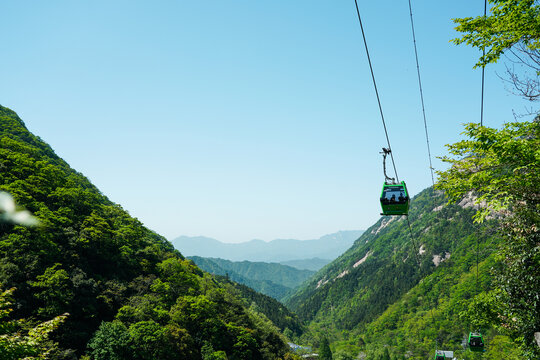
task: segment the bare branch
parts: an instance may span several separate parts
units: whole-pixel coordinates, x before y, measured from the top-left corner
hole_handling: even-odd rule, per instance
[[[509,92],[532,102],[540,100],[540,51],[527,48],[523,43],[519,43],[508,50],[506,57],[512,66],[506,65],[506,71],[504,76],[497,74],[498,77],[510,85]],[[519,69],[524,71],[517,71],[515,66],[519,66]],[[535,112],[529,112],[528,114],[535,114]]]

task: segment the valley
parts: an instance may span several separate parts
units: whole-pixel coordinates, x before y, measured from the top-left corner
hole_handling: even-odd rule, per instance
[[[540,20],[540,0],[502,0],[435,2],[396,2],[260,1],[227,2],[94,2],[1,2],[2,50],[0,101],[0,360],[540,360]]]
[[[346,246],[341,242],[345,231],[313,241],[288,241],[294,247],[317,244],[327,250],[301,251],[306,257],[325,252],[330,256],[337,243],[346,250],[317,271],[296,268],[278,263],[229,260],[196,256],[186,257],[164,238],[149,230],[108,199],[83,176],[72,169],[50,147],[28,131],[16,114],[1,106],[1,161],[4,167],[0,189],[12,195],[19,208],[28,210],[40,223],[18,223],[7,216],[0,227],[2,256],[0,279],[4,289],[12,289],[1,296],[3,307],[15,301],[14,314],[17,318],[31,318],[42,322],[53,319],[52,341],[36,340],[40,347],[14,347],[19,354],[33,354],[46,350],[57,358],[102,358],[99,354],[120,355],[111,344],[111,334],[122,337],[125,342],[117,345],[128,358],[139,352],[141,358],[199,358],[200,354],[229,355],[235,360],[251,356],[266,358],[294,358],[308,349],[332,350],[337,360],[357,356],[368,359],[426,358],[436,348],[450,351],[461,359],[477,359],[467,348],[467,333],[480,330],[488,346],[483,356],[495,357],[504,352],[505,359],[519,359],[514,341],[504,329],[493,324],[498,318],[501,276],[506,276],[500,262],[500,251],[509,251],[500,232],[505,220],[502,212],[488,213],[483,222],[473,222],[484,211],[470,194],[455,203],[449,203],[443,192],[431,187],[414,196],[408,217],[382,217],[353,241],[359,232],[351,232]],[[251,242],[248,247],[272,245],[276,251],[256,250],[268,257],[287,252],[297,259],[300,251],[286,250],[286,240],[267,243]],[[5,216],[14,212],[8,200],[1,200]],[[222,250],[232,244],[221,244]]]

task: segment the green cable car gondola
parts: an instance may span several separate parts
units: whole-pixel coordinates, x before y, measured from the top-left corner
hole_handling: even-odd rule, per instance
[[[407,215],[409,208],[409,197],[405,182],[403,180],[400,184],[395,184],[384,182],[380,200],[382,211],[382,215]]]
[[[436,351],[435,355],[434,360],[446,360],[446,356],[444,355],[445,354],[439,351]]]
[[[409,195],[404,180],[400,183],[396,183],[394,178],[389,177],[386,172],[386,156],[391,153],[390,149],[383,148],[383,169],[385,177],[385,182],[384,182],[380,199],[382,211],[381,215],[408,215],[409,205]]]
[[[484,346],[484,342],[481,333],[471,332],[469,334],[468,341],[469,349],[472,351],[477,352],[481,352],[485,351]]]

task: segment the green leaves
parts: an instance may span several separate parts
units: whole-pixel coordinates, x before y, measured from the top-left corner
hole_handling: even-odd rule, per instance
[[[511,205],[520,202],[533,206],[540,192],[540,153],[538,149],[540,145],[540,121],[512,123],[505,124],[503,129],[499,131],[472,123],[466,124],[464,134],[471,140],[463,140],[451,145],[447,145],[451,157],[445,156],[440,159],[452,165],[447,171],[438,171],[439,179],[436,187],[443,190],[451,202],[458,202],[470,191],[476,197],[475,204],[482,204],[481,209],[474,217],[479,223],[495,211],[508,210]]]
[[[10,289],[0,293],[0,358],[4,360],[33,359],[48,359],[50,354],[57,349],[57,344],[49,340],[50,333],[61,325],[69,314],[64,314],[56,317],[51,320],[31,326],[27,320],[10,320],[9,315],[13,311],[11,299],[15,289]]]
[[[322,360],[332,360],[332,353],[330,348],[328,339],[325,337],[323,337],[319,349],[319,358]]]
[[[118,321],[114,321],[112,322],[103,322],[98,329],[91,340],[88,344],[92,358],[96,360],[127,360],[132,358],[132,352],[130,346],[131,339],[127,329],[124,324]]]
[[[487,329],[494,326],[497,326],[499,322],[498,315],[501,311],[501,294],[500,289],[495,289],[488,292],[483,292],[474,297],[472,300],[465,300],[462,305],[464,309],[459,314],[460,319],[465,323],[470,324],[471,328],[477,330]]]
[[[491,15],[472,18],[470,17],[453,19],[458,25],[455,30],[464,33],[463,37],[452,40],[456,44],[460,44],[464,43],[480,49],[485,49],[486,53],[475,66],[483,66],[490,63],[495,63],[506,50],[519,43],[524,44],[527,49],[534,50],[540,49],[540,7],[535,0],[490,0],[489,2],[494,5],[491,9]]]
[[[42,301],[43,306],[38,311],[39,314],[45,316],[54,316],[63,312],[73,299],[74,295],[70,278],[68,274],[64,269],[60,269],[61,264],[57,263],[51,267],[46,269],[45,274],[37,276],[37,281],[29,283],[31,286],[37,289],[35,297]]]

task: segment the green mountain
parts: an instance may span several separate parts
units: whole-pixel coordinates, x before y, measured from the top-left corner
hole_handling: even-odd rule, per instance
[[[275,263],[255,262],[244,261],[240,262],[234,262],[227,260],[216,258],[206,258],[195,256],[188,257],[202,269],[213,274],[220,275],[225,275],[234,281],[248,286],[261,293],[272,297],[275,299],[280,300],[288,293],[314,274],[314,271],[305,270],[301,270],[288,266]]]
[[[463,315],[468,309],[468,302],[476,295],[489,289],[491,284],[490,269],[495,263],[493,253],[500,239],[494,235],[497,220],[490,220],[480,226],[472,223],[471,216],[476,212],[471,198],[466,198],[457,205],[447,205],[442,193],[429,188],[416,196],[412,201],[409,217],[383,217],[363,234],[347,252],[326,266],[296,292],[285,300],[286,305],[298,314],[300,318],[308,323],[307,339],[315,342],[324,337],[330,338],[335,348],[349,348],[354,355],[361,350],[370,358],[377,359],[386,351],[400,360],[404,356],[421,359],[433,356],[433,348],[453,350],[464,358],[470,358],[471,354],[463,351],[462,341],[472,328]],[[497,343],[499,347],[487,353],[494,354],[507,344],[509,340],[492,331],[487,334],[487,341]],[[479,277],[477,285],[475,276],[477,256],[479,260]],[[408,220],[413,234],[411,239]]]
[[[3,335],[0,345],[0,358],[9,359],[48,353],[48,358],[71,359],[85,355],[93,359],[194,359],[211,358],[246,359],[277,359],[288,351],[285,340],[267,318],[240,298],[184,257],[164,238],[148,229],[119,206],[111,202],[85,177],[71,168],[43,141],[29,132],[14,111],[0,106],[0,191],[11,193],[18,206],[26,208],[39,219],[39,226],[26,227],[1,220],[0,225],[0,283],[2,289],[15,288],[10,308],[14,319],[29,319],[10,329],[3,326],[0,334],[13,333],[14,339],[36,321],[42,322],[65,313],[68,317],[52,334],[52,339],[22,350],[21,354],[13,354],[4,341],[11,341]],[[0,297],[0,305],[5,306],[7,293]],[[12,212],[8,203],[4,208]]]

